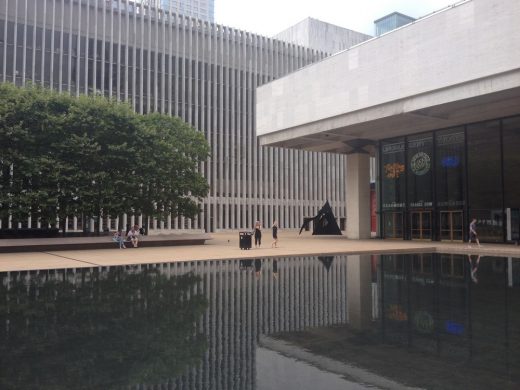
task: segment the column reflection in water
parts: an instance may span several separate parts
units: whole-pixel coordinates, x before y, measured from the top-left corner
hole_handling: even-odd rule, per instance
[[[80,388],[95,379],[98,387],[128,386],[143,389],[159,384],[165,388],[222,389],[255,389],[256,345],[260,335],[301,331],[307,328],[344,324],[347,320],[347,268],[346,255],[322,258],[300,257],[267,259],[184,262],[118,267],[4,273],[2,277],[0,319],[5,326],[2,333],[0,387],[31,388],[36,382],[38,388]],[[62,365],[71,369],[61,369]]]
[[[323,354],[389,377],[395,374],[397,382],[426,387],[435,381],[446,387],[453,376],[467,384],[499,385],[506,388],[519,383],[519,344],[520,260],[438,254],[410,255],[372,255],[266,258],[172,263],[119,267],[5,273],[1,275],[0,306],[1,335],[0,346],[0,388],[29,388],[50,389],[91,387],[110,388],[125,386],[134,389],[258,389],[260,378],[267,375],[265,361],[257,362],[258,341],[266,340],[270,351],[277,352],[277,343],[289,342],[296,348],[308,348],[321,362]],[[454,363],[465,369],[451,373]],[[409,363],[414,370],[403,369]]]

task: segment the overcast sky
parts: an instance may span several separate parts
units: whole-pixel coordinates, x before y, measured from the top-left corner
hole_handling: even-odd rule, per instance
[[[268,36],[272,36],[299,22],[305,18],[309,17],[367,34],[374,35],[373,21],[392,12],[396,11],[415,18],[424,16],[458,2],[460,0],[215,0],[215,18],[217,23]]]

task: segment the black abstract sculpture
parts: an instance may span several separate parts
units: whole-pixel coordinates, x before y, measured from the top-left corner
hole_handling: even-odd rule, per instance
[[[327,200],[324,206],[323,206],[315,217],[309,218],[305,218],[300,230],[299,234],[305,229],[312,220],[313,222],[313,235],[342,235],[341,231],[337,223],[329,203]]]

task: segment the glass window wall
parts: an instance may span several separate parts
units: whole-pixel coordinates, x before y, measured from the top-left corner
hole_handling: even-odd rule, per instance
[[[407,169],[408,205],[410,209],[430,209],[433,203],[432,188],[433,139],[432,132],[408,137]]]
[[[490,242],[503,242],[503,217],[501,157],[500,121],[496,120],[467,126],[468,195],[469,207],[468,221],[476,217],[478,227],[479,239]]]
[[[469,220],[477,218],[477,229],[480,241],[489,242],[520,241],[520,182],[518,175],[520,168],[520,115],[447,129],[380,141],[381,224],[383,236],[387,238],[438,239],[456,241],[467,239]]]

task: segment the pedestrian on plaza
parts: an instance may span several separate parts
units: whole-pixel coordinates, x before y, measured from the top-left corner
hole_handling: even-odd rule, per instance
[[[476,228],[477,230],[476,224],[477,226],[477,220],[474,218],[473,218],[469,226],[469,237],[468,248],[471,248],[471,244],[474,239],[480,249],[481,246],[479,242],[477,231]]]
[[[255,247],[260,247],[261,243],[261,235],[262,237],[261,228],[261,224],[259,220],[258,219],[255,223],[254,229]]]
[[[273,238],[272,247],[277,248],[278,236],[278,224],[276,220],[275,220],[272,225],[272,236]]]

